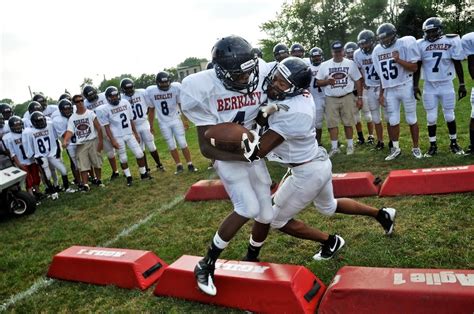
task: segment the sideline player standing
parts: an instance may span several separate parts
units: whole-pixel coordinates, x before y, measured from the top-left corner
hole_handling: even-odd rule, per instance
[[[145,146],[147,147],[156,164],[157,169],[164,172],[164,168],[162,164],[155,144],[151,126],[147,118],[147,112],[152,105],[149,102],[145,89],[135,89],[134,82],[128,78],[124,78],[120,83],[122,93],[122,97],[131,103],[133,114],[133,119],[138,134],[140,138],[140,145],[144,153],[146,166],[148,169],[148,165],[145,152]]]
[[[371,118],[375,128],[377,138],[377,142],[375,149],[384,149],[383,132],[383,128],[381,118],[381,112],[379,100],[380,84],[380,79],[373,66],[372,53],[375,46],[375,34],[369,30],[363,30],[358,35],[358,44],[359,48],[354,53],[354,61],[359,68],[364,78],[363,108],[365,107],[369,109]]]
[[[153,134],[153,127],[155,112],[159,125],[161,133],[167,144],[171,155],[176,165],[176,175],[184,171],[179,155],[176,144],[177,141],[186,160],[189,173],[199,171],[193,165],[190,152],[185,137],[185,129],[182,121],[179,107],[180,103],[179,97],[180,93],[180,84],[176,82],[171,82],[170,76],[167,72],[163,71],[157,74],[156,79],[156,85],[147,87],[146,91],[150,105],[148,112],[148,120]]]
[[[467,57],[468,61],[468,68],[471,78],[474,79],[474,32],[466,34],[462,37],[462,45],[464,53]],[[469,154],[474,155],[474,88],[472,88],[471,93],[471,116],[469,128],[470,140],[470,144],[466,152]]]
[[[209,295],[216,295],[217,291],[213,281],[216,260],[241,227],[250,219],[254,219],[251,242],[255,248],[261,247],[267,235],[273,214],[270,191],[271,179],[263,160],[252,163],[241,161],[243,155],[220,150],[211,145],[204,136],[205,131],[211,126],[226,122],[232,122],[241,124],[251,130],[264,97],[261,85],[268,71],[265,64],[260,64],[253,54],[251,45],[244,39],[238,36],[229,36],[218,40],[212,50],[212,60],[214,64],[214,69],[200,72],[186,77],[183,81],[181,96],[183,113],[196,125],[201,152],[206,158],[215,159],[214,166],[227,191],[234,206],[234,211],[225,218],[214,236],[206,255],[196,266],[194,271],[198,286],[203,292]]]
[[[309,51],[310,66],[312,73],[313,81],[310,85],[309,89],[313,97],[316,110],[315,126],[316,130],[316,138],[319,144],[321,143],[322,132],[322,128],[325,112],[325,96],[324,89],[318,86],[316,76],[319,70],[321,64],[324,60],[323,51],[318,47],[314,47]]]
[[[386,208],[378,209],[347,198],[335,199],[333,193],[331,163],[324,148],[320,148],[315,138],[313,125],[314,113],[311,96],[307,90],[311,80],[311,73],[304,61],[294,57],[290,57],[282,61],[265,79],[267,94],[269,98],[288,108],[287,110],[280,110],[271,114],[268,120],[269,129],[263,134],[261,138],[255,137],[251,143],[244,138],[243,143],[246,148],[245,157],[251,161],[267,156],[269,160],[273,160],[281,163],[290,168],[291,173],[278,189],[274,197],[274,210],[275,216],[271,224],[275,228],[290,235],[319,242],[323,245],[321,249],[313,258],[317,260],[324,260],[332,258],[344,245],[344,239],[338,235],[331,235],[316,229],[310,228],[302,222],[293,218],[308,205],[313,202],[321,214],[331,216],[337,213],[352,215],[361,215],[375,218],[382,225],[387,235],[393,232],[396,210],[392,208]],[[248,249],[247,260],[257,261],[259,250]]]
[[[406,121],[410,128],[413,145],[412,152],[413,156],[418,159],[423,157],[419,145],[419,129],[417,121],[416,106],[413,83],[413,76],[418,67],[416,62],[420,59],[419,51],[416,44],[416,40],[413,36],[397,37],[396,27],[389,23],[383,23],[377,30],[377,35],[380,43],[373,50],[372,57],[374,68],[381,80],[381,89],[379,97],[379,101],[381,105],[385,105],[390,127],[389,135],[393,145],[390,154],[384,159],[388,161],[395,159],[402,153],[399,145],[400,125],[400,107],[403,102]]]
[[[450,36],[443,35],[443,27],[441,19],[434,17],[430,17],[423,24],[424,38],[417,41],[420,55],[420,60],[418,63],[418,70],[415,75],[415,91],[419,92],[418,84],[420,67],[423,69],[424,77],[423,96],[422,96],[424,108],[427,114],[428,131],[430,146],[429,151],[423,155],[426,157],[433,157],[437,152],[436,134],[438,113],[438,104],[441,103],[445,120],[447,124],[450,141],[450,148],[453,154],[463,155],[464,153],[457,143],[457,134],[455,116],[455,107],[456,99],[453,82],[455,71],[460,83],[458,93],[459,99],[465,97],[467,93],[464,84],[464,74],[461,62],[464,58],[461,41],[458,35]]]

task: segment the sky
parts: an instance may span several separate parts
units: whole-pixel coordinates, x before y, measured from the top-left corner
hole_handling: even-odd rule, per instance
[[[32,92],[41,92],[53,99],[58,99],[65,89],[74,94],[80,92],[80,85],[86,77],[91,78],[96,86],[100,84],[104,76],[108,79],[126,73],[136,76],[158,72],[165,68],[174,67],[188,57],[210,58],[210,50],[218,38],[234,34],[244,37],[253,45],[258,45],[259,40],[267,37],[258,26],[276,16],[285,0],[175,0],[167,1],[139,0],[117,1],[95,0],[72,0],[64,1],[42,0],[18,0],[3,2],[0,21],[0,99],[11,98],[16,104],[30,100],[29,85]]]

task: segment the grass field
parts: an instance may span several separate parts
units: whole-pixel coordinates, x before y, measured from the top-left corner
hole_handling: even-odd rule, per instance
[[[167,170],[164,174],[153,171],[154,180],[143,182],[136,179],[133,187],[127,189],[124,178],[106,183],[106,189],[95,188],[88,194],[62,194],[58,201],[45,200],[34,215],[17,219],[0,218],[0,310],[29,313],[34,312],[110,312],[166,312],[179,313],[202,312],[231,312],[228,309],[174,299],[154,297],[151,288],[144,292],[76,283],[44,280],[53,255],[73,245],[99,246],[151,250],[170,264],[183,254],[202,255],[219,224],[232,208],[230,201],[220,201],[189,203],[183,201],[183,195],[192,183],[215,176],[212,171],[206,170],[209,162],[200,155],[194,127],[187,131],[188,142],[199,172],[174,176],[174,166],[161,138],[157,137],[158,148]],[[373,197],[359,199],[376,207],[387,205],[398,209],[396,228],[392,237],[385,237],[379,224],[369,218],[338,215],[328,219],[308,208],[298,217],[320,229],[341,234],[346,239],[346,246],[334,261],[316,262],[311,258],[319,246],[312,242],[300,240],[272,231],[260,256],[264,261],[305,265],[327,284],[342,265],[394,267],[446,268],[474,269],[474,192],[464,194],[383,198]],[[378,152],[371,151],[369,146],[357,148],[354,156],[338,155],[333,160],[333,172],[368,171],[384,179],[390,170],[450,165],[474,164],[473,156],[455,156],[450,153],[446,127],[440,111],[438,131],[439,154],[436,158],[416,160],[411,156],[408,127],[402,122],[401,145],[404,154],[392,163],[383,161],[388,151]],[[458,103],[456,111],[459,142],[465,148],[468,143],[468,126],[471,107],[468,96]],[[245,254],[250,228],[250,224],[243,228],[221,256],[226,259],[239,259]],[[419,102],[418,113],[421,132],[421,145],[424,153],[428,146],[425,113]],[[278,181],[286,170],[276,164],[268,164],[273,180]],[[138,179],[138,172],[135,163],[131,162],[133,175]],[[18,295],[37,283],[31,294]],[[105,178],[110,175],[109,165],[105,162]],[[323,144],[329,144],[327,133],[323,133]],[[472,87],[472,82],[468,80],[468,92]],[[119,235],[125,229],[125,235]]]

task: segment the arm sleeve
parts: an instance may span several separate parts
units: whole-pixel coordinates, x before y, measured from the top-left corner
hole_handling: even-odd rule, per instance
[[[462,44],[460,39],[459,36],[455,36],[457,37],[452,38],[452,45],[450,53],[451,53],[451,57],[452,59],[461,61],[464,60],[465,57],[464,52],[462,48]]]
[[[418,45],[414,37],[410,36],[407,36],[407,38],[404,42],[404,44],[406,51],[406,61],[411,63],[415,63],[421,60],[421,57]]]
[[[209,104],[209,98],[205,92],[196,85],[197,81],[193,82],[186,81],[186,78],[183,83],[183,87],[181,91],[181,98],[180,96],[182,110],[185,115],[191,122],[197,126],[214,125],[218,123],[217,117],[211,110]]]
[[[268,121],[270,129],[282,136],[285,140],[295,138],[307,136],[308,130],[312,128],[314,124],[314,120],[309,115],[302,113],[294,113],[283,111],[278,111],[270,116]]]
[[[6,149],[10,152],[10,156],[13,158],[16,155],[15,152],[13,140],[10,139],[10,136],[4,136],[2,140],[4,144]]]
[[[109,125],[109,123],[108,114],[104,111],[106,110],[102,110],[102,108],[97,108],[96,110],[96,114],[99,122],[101,125],[102,126]]]
[[[24,148],[25,153],[28,158],[30,158],[34,156],[34,152],[32,142],[32,137],[28,131],[22,133],[22,144]]]

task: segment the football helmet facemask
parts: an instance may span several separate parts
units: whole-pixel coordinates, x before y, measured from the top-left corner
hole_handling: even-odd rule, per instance
[[[348,59],[353,60],[353,57],[355,50],[359,49],[358,48],[357,44],[353,42],[347,42],[344,46],[344,56]]]
[[[121,96],[118,90],[115,86],[109,86],[105,91],[105,96],[109,104],[115,106],[119,105],[121,98]]]
[[[156,76],[156,83],[158,88],[163,91],[168,91],[171,85],[171,78],[169,73],[165,71],[160,71]]]
[[[284,59],[288,57],[289,57],[289,51],[288,47],[284,44],[283,43],[279,43],[275,45],[273,49],[273,53],[274,57],[277,62],[281,62]]]
[[[129,78],[125,78],[121,80],[120,85],[121,90],[125,95],[129,97],[133,96],[133,95],[135,91],[134,81]]]
[[[33,101],[28,104],[28,112],[31,114],[36,111],[43,112],[43,107],[40,103],[36,101]]]
[[[313,47],[309,52],[309,57],[311,64],[315,66],[319,66],[324,60],[323,52],[321,48],[317,47]]]
[[[22,133],[24,125],[23,120],[18,116],[13,115],[9,120],[8,123],[11,132],[19,134]]]
[[[304,47],[300,44],[298,43],[294,43],[290,48],[290,55],[294,57],[296,57],[303,58],[304,56],[305,51]]]
[[[32,101],[36,101],[36,102],[40,103],[43,108],[43,110],[46,109],[47,105],[47,101],[45,97],[44,96],[40,94],[36,94],[33,98]]]
[[[281,62],[276,66],[272,70],[265,79],[263,85],[263,89],[271,100],[283,100],[288,97],[292,97],[300,94],[309,87],[312,77],[312,73],[310,67],[301,58],[295,57],[288,57]]]
[[[42,129],[46,127],[47,125],[47,121],[45,116],[42,112],[36,111],[32,113],[30,117],[31,124],[37,129]]]
[[[2,114],[4,119],[5,120],[9,120],[9,119],[13,114],[13,110],[12,112],[11,106],[5,103],[1,104],[0,105],[0,114]]]
[[[362,30],[358,35],[357,39],[357,43],[360,49],[366,54],[370,54],[373,50],[375,43],[375,34],[370,30]]]
[[[258,60],[252,51],[252,47],[246,40],[241,37],[232,35],[218,40],[212,48],[212,60],[216,74],[226,89],[244,94],[250,94],[255,91],[258,86],[259,80],[259,73]]]
[[[86,85],[83,89],[82,93],[85,98],[90,102],[94,102],[98,100],[98,97],[97,90],[93,87],[89,85]]]
[[[426,20],[425,20],[423,24],[422,29],[424,33],[424,39],[430,42],[434,42],[443,36],[443,24],[441,19],[437,17],[431,17]]]
[[[396,42],[397,38],[397,33],[396,29],[394,25],[389,23],[385,23],[381,25],[380,25],[377,30],[377,37],[381,46],[386,49],[392,46]]]
[[[73,114],[73,107],[72,103],[68,100],[66,99],[64,99],[60,101],[58,105],[58,108],[60,112],[63,117],[68,118]]]

